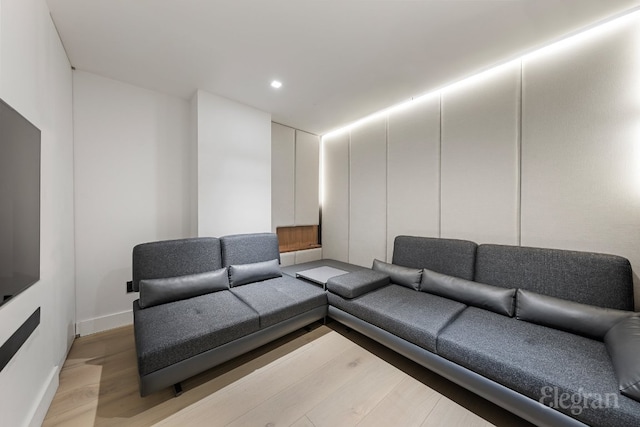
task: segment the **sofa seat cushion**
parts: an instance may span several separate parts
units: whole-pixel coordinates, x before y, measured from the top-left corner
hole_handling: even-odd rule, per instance
[[[232,288],[231,292],[254,310],[259,315],[261,328],[267,327],[318,307],[326,306],[327,300],[325,292],[319,287],[285,275],[280,277],[252,283],[238,287]]]
[[[633,425],[640,416],[640,405],[628,398],[619,394],[615,373],[604,343],[574,334],[510,318],[475,307],[469,307],[440,333],[437,342],[437,351],[439,355],[542,403],[552,407],[587,424],[607,426]]]
[[[244,303],[229,291],[225,290],[192,298],[142,309],[137,302],[134,302],[134,328],[140,375],[145,375],[227,343],[259,330],[259,318],[253,309]]]
[[[460,303],[437,296],[413,290],[399,285],[392,284],[353,299],[346,299],[334,294],[328,294],[330,304],[342,310],[423,348],[429,351],[435,352],[436,346],[436,338],[440,330],[461,312],[466,306]]]

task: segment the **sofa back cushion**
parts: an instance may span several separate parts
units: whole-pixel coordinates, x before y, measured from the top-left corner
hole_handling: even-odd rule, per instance
[[[636,314],[632,311],[627,311],[598,307],[543,295],[519,289],[516,298],[516,315],[517,319],[570,332],[602,341],[609,330],[617,323]]]
[[[465,304],[485,309],[510,317],[514,315],[516,289],[510,289],[488,285],[438,273],[424,268],[420,288],[421,291],[452,299]]]
[[[222,290],[229,290],[229,284],[228,273],[226,267],[215,271],[176,277],[156,279],[142,279],[139,284],[140,295],[139,304],[141,308],[146,308],[158,305],[181,300],[195,297]]]
[[[278,259],[272,259],[274,260],[245,264],[232,265],[228,267],[229,271],[229,282],[231,287],[239,286],[282,276]]]
[[[473,280],[477,244],[473,242],[464,240],[434,238],[410,236],[396,236],[394,243],[394,249],[392,263],[397,265],[419,269],[426,268],[436,272],[469,280]]]
[[[422,269],[412,268],[386,263],[375,258],[372,266],[372,270],[380,272],[388,276],[392,283],[407,287],[415,290],[419,290],[420,282],[422,274]]]
[[[160,241],[140,244],[133,247],[132,260],[133,290],[138,292],[140,280],[168,278],[201,273],[218,270],[222,267],[221,249],[219,239],[211,237],[194,238]]]
[[[277,235],[273,233],[256,233],[252,234],[245,234],[231,235],[220,238],[222,253],[222,264],[227,267],[232,265],[247,264],[268,261],[276,259],[280,262],[280,257],[278,239]]]
[[[619,256],[584,252],[551,249],[483,244],[478,247],[475,270],[475,281],[493,285],[527,290],[541,294],[596,306],[624,310],[633,310],[633,284],[631,267],[628,260]]]

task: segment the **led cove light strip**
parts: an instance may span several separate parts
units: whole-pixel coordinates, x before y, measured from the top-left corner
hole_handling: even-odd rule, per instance
[[[529,52],[522,54],[515,59],[509,59],[504,62],[465,78],[451,83],[422,95],[421,95],[371,114],[342,127],[327,133],[322,136],[322,140],[347,132],[364,124],[380,118],[386,117],[391,114],[410,107],[431,97],[440,95],[444,91],[453,89],[455,87],[475,81],[515,64],[541,54],[548,53],[556,49],[564,47],[566,44],[575,42],[602,32],[609,29],[615,24],[621,24],[640,12],[640,5],[636,7],[582,29],[576,32],[570,33],[564,36],[560,40],[555,40],[544,46],[536,48]]]

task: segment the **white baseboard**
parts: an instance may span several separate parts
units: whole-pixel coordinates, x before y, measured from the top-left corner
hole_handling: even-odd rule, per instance
[[[32,414],[30,418],[29,427],[38,427],[42,425],[52,401],[58,388],[59,382],[59,376],[62,364],[61,364],[53,368],[47,380],[47,382],[40,397],[36,401]]]
[[[83,336],[116,328],[132,324],[133,322],[133,314],[131,310],[120,312],[109,315],[77,322],[76,329],[77,334]]]

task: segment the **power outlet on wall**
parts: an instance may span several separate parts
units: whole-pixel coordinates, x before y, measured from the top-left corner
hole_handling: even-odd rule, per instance
[[[126,293],[131,293],[136,292],[133,289],[133,282],[131,281],[127,281],[126,284]]]

